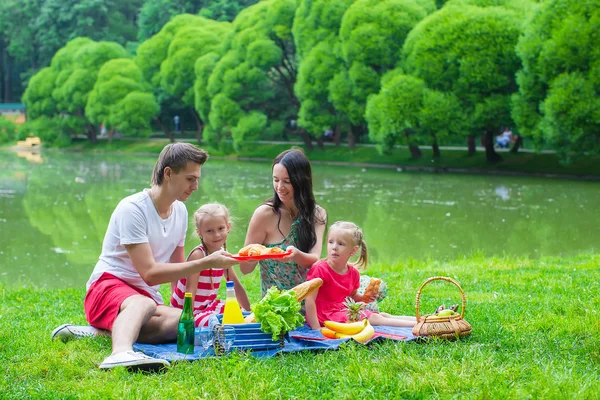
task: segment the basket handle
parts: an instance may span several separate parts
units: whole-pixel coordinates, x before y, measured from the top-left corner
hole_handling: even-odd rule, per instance
[[[420,304],[420,299],[421,293],[424,287],[429,283],[436,280],[440,280],[452,283],[460,290],[462,298],[461,319],[464,319],[464,314],[466,306],[466,297],[464,292],[458,282],[452,278],[440,276],[433,276],[435,277],[428,278],[420,287],[417,292],[416,297],[416,320],[419,321],[420,319],[420,314],[419,310]]]

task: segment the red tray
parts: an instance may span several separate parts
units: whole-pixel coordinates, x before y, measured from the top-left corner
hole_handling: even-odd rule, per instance
[[[283,258],[292,254],[291,250],[286,252],[278,254],[269,254],[254,256],[240,256],[237,254],[232,255],[232,259],[233,258],[240,261],[257,261],[267,259],[279,259]]]

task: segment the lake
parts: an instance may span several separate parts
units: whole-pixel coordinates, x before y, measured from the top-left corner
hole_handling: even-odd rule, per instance
[[[338,220],[350,220],[362,226],[372,262],[391,263],[413,259],[450,260],[475,254],[486,256],[516,255],[529,257],[574,255],[596,249],[600,234],[597,213],[600,208],[599,183],[591,182],[518,177],[410,173],[388,169],[313,165],[315,199],[328,210],[330,224]],[[46,152],[39,156],[2,150],[0,154],[0,166],[5,173],[0,176],[0,284],[56,288],[84,286],[99,255],[105,230],[114,207],[124,197],[148,187],[156,156],[100,155]],[[203,168],[199,188],[186,203],[190,216],[203,202],[218,201],[230,208],[234,223],[227,247],[233,252],[242,247],[248,222],[255,208],[272,194],[270,163],[211,159]],[[187,252],[198,243],[191,224],[185,246]]]

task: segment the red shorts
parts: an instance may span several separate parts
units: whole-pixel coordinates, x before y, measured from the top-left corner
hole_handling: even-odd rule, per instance
[[[84,308],[87,320],[90,325],[98,329],[111,330],[115,320],[120,312],[120,307],[123,301],[132,296],[140,294],[153,299],[146,291],[131,286],[122,280],[111,274],[105,272],[92,284],[87,292],[84,304]]]

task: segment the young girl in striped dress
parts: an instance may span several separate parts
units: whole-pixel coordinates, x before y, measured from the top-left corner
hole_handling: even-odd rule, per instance
[[[226,302],[217,299],[218,290],[223,277],[234,282],[237,300],[243,309],[250,310],[250,304],[246,292],[232,268],[228,269],[209,268],[202,271],[198,274],[193,275],[173,283],[173,293],[171,299],[171,306],[179,308],[183,308],[185,292],[195,293],[194,302],[194,315],[196,327],[208,325],[209,317],[213,314],[222,314]],[[194,219],[196,231],[202,243],[193,249],[188,256],[187,261],[200,259],[212,253],[226,248],[226,241],[231,225],[229,212],[226,207],[218,203],[210,203],[202,206],[195,212]]]

